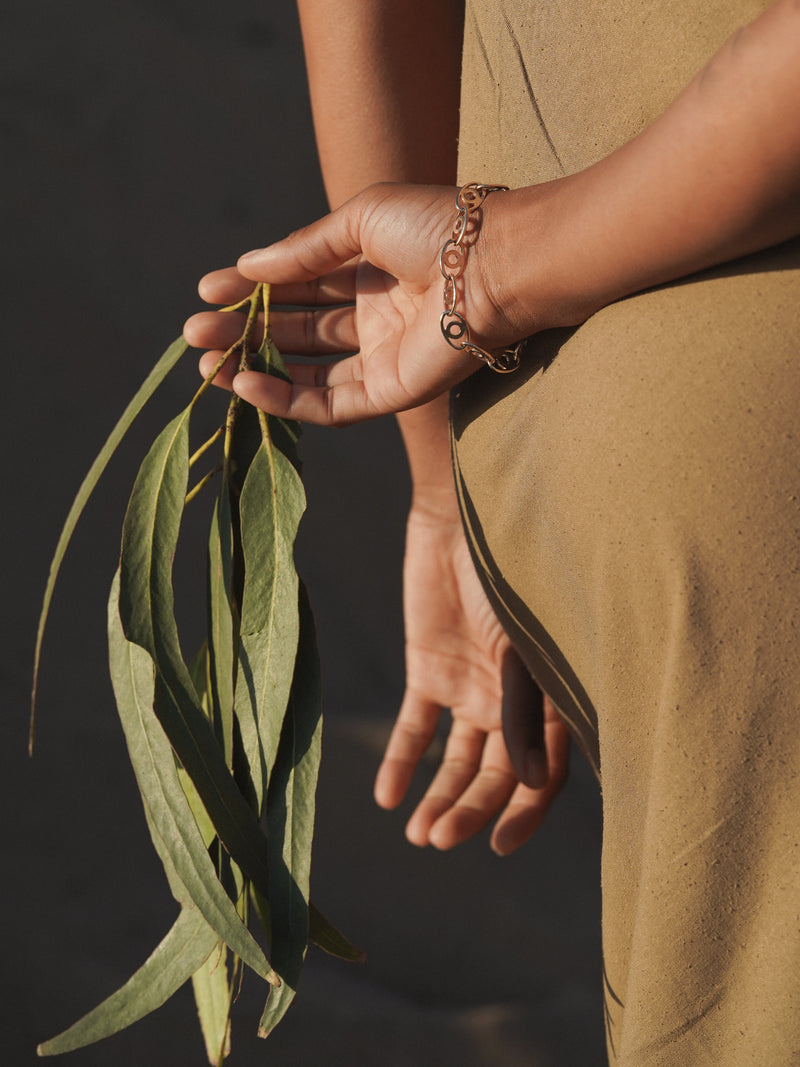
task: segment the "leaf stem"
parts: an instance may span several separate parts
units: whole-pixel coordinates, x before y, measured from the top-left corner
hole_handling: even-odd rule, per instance
[[[221,312],[228,313],[237,311],[249,304],[252,293],[238,302],[218,309]]]
[[[256,324],[263,291],[263,283],[258,283],[250,296],[250,306],[246,323],[241,339],[241,352],[239,368],[240,371],[248,369],[248,358],[251,347],[252,334]],[[265,318],[265,330],[267,327],[267,323]]]
[[[201,445],[188,460],[190,469],[202,456],[210,448],[218,441],[225,431],[225,426],[221,425],[208,440]]]
[[[213,478],[217,474],[223,469],[223,465],[220,463],[210,470],[185,496],[184,505],[185,506],[198,495]]]
[[[264,338],[264,346],[268,368],[270,363],[270,348],[269,344],[270,336],[270,293],[271,287],[269,283],[261,283],[261,294],[264,320],[263,324]]]
[[[230,357],[236,352],[240,352],[239,370],[247,370],[247,360],[253,331],[257,321],[260,299],[263,289],[263,283],[258,283],[249,297],[238,304],[222,310],[234,310],[249,303],[249,310],[244,330],[240,338],[226,351],[212,371],[204,380],[192,399],[190,406],[194,405],[205,392],[225,365]]]
[[[236,421],[237,414],[241,404],[240,398],[234,394],[231,399],[228,408],[225,425],[225,434],[223,448],[223,465],[225,473],[225,478],[229,486],[235,485],[232,478],[233,473],[231,466],[233,432]]]

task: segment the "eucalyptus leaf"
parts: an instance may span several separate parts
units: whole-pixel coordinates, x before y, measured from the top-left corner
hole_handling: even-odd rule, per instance
[[[208,1059],[212,1067],[218,1067],[230,1053],[231,1038],[230,1025],[230,1010],[232,998],[232,991],[230,987],[225,949],[221,948],[219,952],[211,954],[192,976],[192,985]]]
[[[321,750],[322,717],[320,672],[313,617],[305,590],[301,584],[299,594],[300,640],[290,696],[274,770],[270,782],[267,807],[270,883],[270,952],[274,966],[281,978],[281,986],[270,994],[259,1027],[259,1035],[266,1037],[284,1015],[296,993],[308,943],[308,908],[311,850],[314,825],[315,797]]]
[[[211,698],[216,729],[229,769],[233,764],[233,734],[236,655],[233,578],[234,553],[229,481],[225,477],[214,509],[209,537],[208,564],[208,645],[210,662]]]
[[[119,579],[115,577],[109,600],[108,619],[109,660],[116,701],[132,764],[140,791],[147,800],[147,808],[156,832],[154,843],[160,854],[165,850],[172,868],[186,891],[181,903],[195,905],[220,938],[259,975],[274,984],[276,978],[262,951],[242,922],[233,903],[221,885],[177,774],[171,747],[152,708],[158,699],[159,680],[154,675],[152,659],[146,651],[126,639],[121,626],[118,609]]]
[[[38,1046],[37,1052],[42,1057],[76,1050],[118,1032],[157,1009],[181,987],[214,951],[218,943],[217,936],[199,912],[191,907],[183,907],[173,927],[147,960],[122,987],[62,1033]]]
[[[328,954],[347,962],[362,963],[366,960],[365,952],[351,943],[319,910],[311,900],[309,906],[309,940]]]
[[[42,644],[53,593],[60,567],[77,523],[104,470],[120,443],[138,415],[168,374],[187,350],[188,346],[182,337],[174,341],[163,354],[125,409],[83,480],[65,521],[52,559],[39,620],[35,648],[31,704],[31,724],[29,746],[32,751],[34,738],[34,717]]]
[[[269,416],[270,434],[278,448],[290,459],[297,471],[301,474],[301,465],[297,448],[297,443],[302,432],[302,426],[299,421]],[[252,358],[252,368],[282,379],[287,382],[291,382],[291,377],[282,356],[272,340],[270,333],[267,331],[257,355]],[[268,308],[265,303],[264,314],[268,316]]]
[[[177,775],[193,816],[207,848],[216,840],[216,831],[190,778],[180,763],[176,761]],[[211,718],[212,711],[211,707],[210,658],[207,641],[205,642],[190,665],[190,674],[202,706],[207,715]]]
[[[172,561],[176,550],[188,475],[188,434],[191,405],[172,420],[155,441],[140,467],[125,517],[120,566],[119,612],[126,638],[149,652],[155,665],[160,687],[155,712],[178,758],[189,775],[222,842],[245,875],[267,892],[266,841],[257,819],[233,779],[209,721],[204,712],[180,649],[171,579]]]
[[[271,438],[266,416],[260,413],[263,440],[249,467],[238,505],[245,570],[237,682],[235,703],[245,752],[256,797],[262,801],[279,742],[281,725],[288,698],[299,633],[297,601],[298,580],[294,564],[294,546],[299,522],[305,508],[305,495],[299,475],[291,462],[276,448]]]

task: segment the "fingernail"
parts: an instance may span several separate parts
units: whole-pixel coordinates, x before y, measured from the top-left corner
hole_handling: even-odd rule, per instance
[[[505,857],[509,852],[505,838],[507,836],[501,831],[496,831],[490,841],[490,849],[499,857]]]

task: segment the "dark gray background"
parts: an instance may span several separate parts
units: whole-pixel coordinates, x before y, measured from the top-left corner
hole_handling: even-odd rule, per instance
[[[134,389],[198,303],[194,288],[200,275],[322,213],[324,204],[314,151],[295,14],[291,1],[95,0],[6,1],[0,6],[4,348],[3,433],[3,818],[2,1061],[14,1065],[33,1064],[35,1043],[59,1031],[123,982],[167,931],[176,910],[149,844],[106,675],[104,613],[125,501],[143,449],[197,384],[193,356],[171,380],[101,484],[68,555],[45,644],[36,757],[26,758],[27,706],[35,626],[51,551],[79,481]],[[567,789],[538,838],[512,859],[498,860],[482,838],[449,854],[415,850],[401,835],[411,805],[387,815],[371,802],[371,782],[402,691],[401,553],[408,484],[395,427],[388,421],[345,431],[307,431],[302,443],[309,505],[298,556],[317,613],[324,664],[326,717],[313,888],[318,905],[369,953],[364,967],[348,967],[312,951],[297,1003],[266,1045],[254,1037],[263,991],[249,978],[235,1010],[232,1064],[481,1066],[521,1064],[586,1067],[603,1062],[599,929],[599,804],[595,787],[578,757]],[[120,1036],[66,1058],[77,1066],[203,1064],[204,1056],[188,988],[157,1013]],[[188,539],[178,587],[189,592],[203,581],[199,539]],[[189,648],[197,620],[184,611]]]

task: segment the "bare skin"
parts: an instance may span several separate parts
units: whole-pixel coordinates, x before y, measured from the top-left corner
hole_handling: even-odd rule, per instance
[[[431,49],[431,18],[457,19],[458,3],[424,4],[349,3],[338,7],[345,29],[339,54],[323,17],[330,0],[308,0],[301,6],[321,156],[334,213],[201,282],[201,296],[213,304],[239,299],[260,279],[272,283],[275,302],[302,303],[308,310],[275,315],[274,332],[279,347],[302,358],[291,365],[292,385],[247,372],[220,382],[271,413],[336,426],[387,413],[399,413],[415,485],[406,561],[406,603],[408,691],[375,791],[379,802],[391,807],[402,795],[438,707],[452,706],[455,718],[447,762],[469,740],[461,771],[444,765],[407,827],[412,841],[450,847],[499,814],[494,843],[515,848],[535,826],[562,779],[564,738],[551,719],[548,785],[526,793],[513,788],[510,753],[496,741],[504,688],[519,706],[527,700],[518,675],[503,672],[509,646],[471,601],[471,567],[452,528],[455,500],[448,469],[444,392],[478,368],[474,358],[449,349],[438,329],[443,290],[437,255],[454,221],[454,61],[421,63],[423,87],[404,82],[404,66],[390,60],[392,35],[379,28],[402,12],[403,48]],[[490,196],[484,207],[479,238],[470,253],[460,298],[478,343],[494,349],[551,326],[576,325],[615,299],[789,239],[800,233],[800,124],[795,120],[800,93],[800,3],[780,0],[755,22],[737,33],[657,121],[639,136],[590,169],[545,185]],[[208,311],[186,323],[189,343],[208,350],[200,369],[207,373],[225,345],[229,324]],[[452,635],[458,661],[471,663],[465,694],[454,685]],[[380,121],[359,126],[357,99],[373,99]],[[397,138],[378,136],[392,107],[403,116]],[[444,102],[429,124],[417,104],[418,95]],[[353,67],[354,98],[348,99],[347,80],[333,77],[346,57]],[[349,117],[348,141],[337,142],[335,118],[345,108]],[[324,368],[304,361],[323,352],[345,357]],[[425,551],[436,560],[436,575],[426,572]],[[512,753],[519,772],[527,761],[524,753]],[[503,838],[502,826],[526,829]],[[414,151],[414,128],[426,152]],[[365,179],[382,183],[357,192]],[[498,770],[506,785],[493,790]]]

